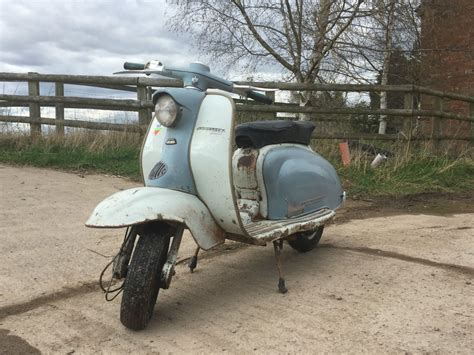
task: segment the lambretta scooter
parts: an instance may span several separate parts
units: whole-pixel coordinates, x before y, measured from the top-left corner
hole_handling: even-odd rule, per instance
[[[241,124],[235,127],[235,103],[230,92],[267,104],[272,102],[268,97],[255,91],[254,87],[235,84],[211,74],[209,67],[199,63],[192,63],[186,68],[166,67],[154,60],[146,64],[124,63],[125,73],[155,75],[182,79],[184,88],[163,88],[154,92],[155,115],[149,126],[141,151],[141,170],[145,186],[117,192],[100,203],[85,224],[89,227],[102,228],[127,228],[122,246],[111,264],[113,279],[125,279],[122,286],[112,290],[113,286],[102,287],[108,293],[123,290],[120,318],[125,327],[136,330],[144,329],[152,316],[159,290],[169,288],[184,230],[188,228],[198,247],[190,263],[191,272],[196,266],[199,249],[208,250],[222,243],[227,239],[260,246],[273,242],[279,275],[278,290],[283,293],[287,292],[281,266],[280,258],[284,239],[297,251],[304,252],[312,250],[320,241],[325,223],[332,219],[345,197],[335,168],[309,147],[314,124],[302,121],[261,121]]]

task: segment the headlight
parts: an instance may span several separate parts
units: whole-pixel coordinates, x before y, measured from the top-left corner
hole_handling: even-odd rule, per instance
[[[171,96],[166,94],[164,94],[159,97],[155,106],[155,114],[157,119],[163,126],[168,127],[172,127],[175,123],[178,113],[178,109],[177,105]]]

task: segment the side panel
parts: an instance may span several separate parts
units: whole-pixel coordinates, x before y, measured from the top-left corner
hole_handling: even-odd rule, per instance
[[[263,165],[263,177],[266,190],[268,218],[272,220],[288,218],[306,214],[324,208],[335,210],[343,203],[343,190],[338,176],[333,166],[318,154],[303,146],[283,146],[276,146],[265,154]]]
[[[234,104],[231,97],[219,91],[209,90],[207,95],[203,101],[199,112],[191,145],[191,167],[199,197],[208,207],[218,224],[227,232],[236,234],[245,235],[238,212],[234,192],[231,170],[233,140],[234,132]]]

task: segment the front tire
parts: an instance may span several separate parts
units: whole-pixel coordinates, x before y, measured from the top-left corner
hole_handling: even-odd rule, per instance
[[[293,235],[292,238],[287,241],[291,247],[299,252],[306,252],[310,251],[316,247],[320,240],[323,234],[324,226],[320,226],[314,230],[305,232],[300,232]]]
[[[160,288],[161,280],[161,272],[166,261],[167,257],[170,239],[172,235],[172,230],[169,225],[162,223],[153,223],[143,227],[139,234],[139,238],[132,257],[124,284],[120,316],[121,323],[126,327],[133,330],[141,330],[145,328],[151,319]]]

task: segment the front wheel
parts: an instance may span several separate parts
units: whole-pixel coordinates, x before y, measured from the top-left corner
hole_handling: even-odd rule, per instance
[[[166,261],[172,230],[169,225],[162,223],[153,223],[143,227],[142,231],[139,234],[139,238],[132,257],[124,284],[120,316],[121,323],[126,327],[133,330],[141,330],[146,327],[152,316],[160,287],[161,281],[161,272]]]
[[[297,233],[292,236],[292,239],[289,239],[288,242],[291,247],[299,252],[307,252],[315,248],[319,242],[323,234],[324,226],[320,226],[314,230],[310,231],[302,232]]]

